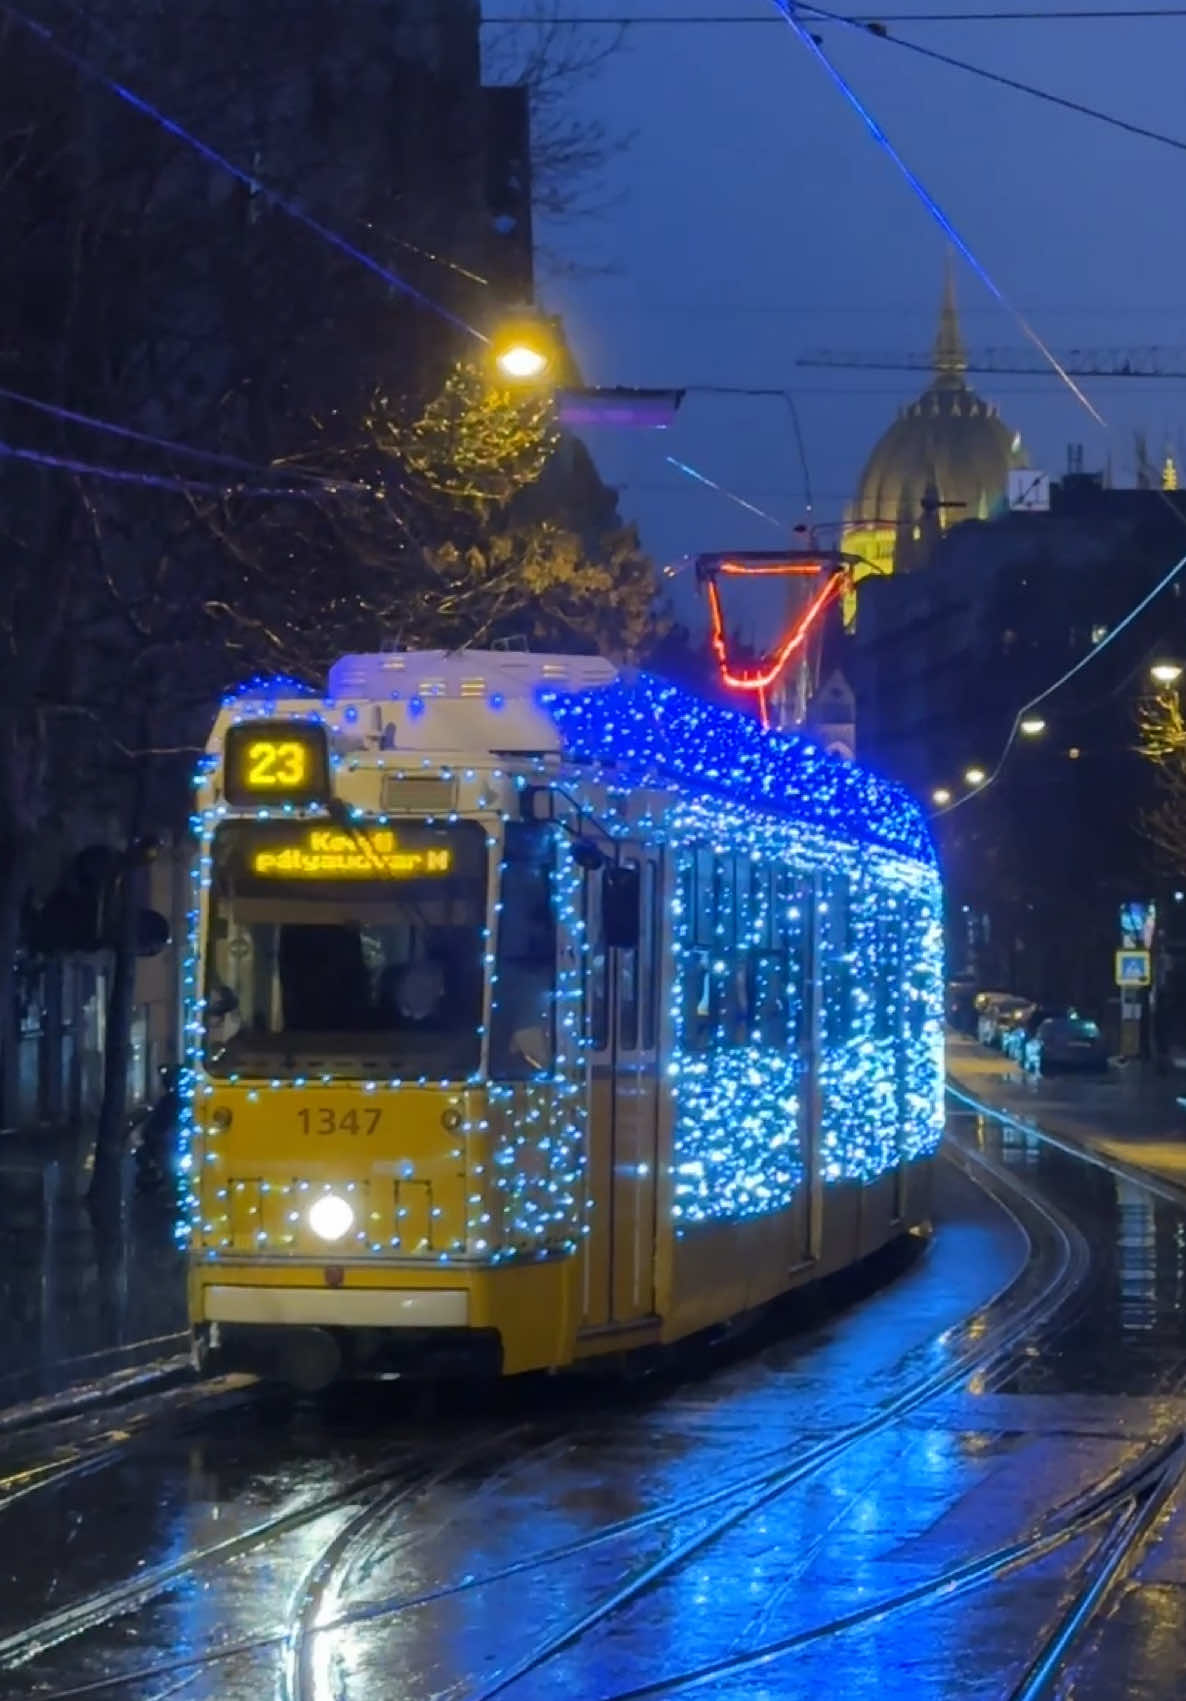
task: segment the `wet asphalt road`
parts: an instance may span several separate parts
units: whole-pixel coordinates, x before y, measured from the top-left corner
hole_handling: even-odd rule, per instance
[[[1177,1696],[1186,1605],[1186,1518],[1125,1475],[1148,1467],[1168,1493],[1179,1455],[1155,1451],[1186,1422],[1186,1220],[1175,1207],[1039,1141],[954,1110],[949,1132],[1005,1176],[966,1158],[942,1164],[937,1235],[913,1256],[884,1262],[876,1281],[797,1304],[782,1334],[630,1391],[567,1381],[452,1397],[427,1418],[397,1389],[364,1388],[323,1406],[294,1409],[246,1390],[194,1391],[3,1444],[0,1461],[0,1696],[220,1697],[227,1701],[483,1701],[694,1693],[717,1697],[996,1697],[1073,1691],[1077,1698]],[[1075,1601],[1101,1572],[1112,1542],[1125,1561],[1097,1614],[1074,1620]],[[1067,1624],[1067,1657],[1050,1689],[1024,1687]]]

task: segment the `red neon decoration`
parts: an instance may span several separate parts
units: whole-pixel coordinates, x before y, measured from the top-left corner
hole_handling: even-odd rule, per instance
[[[750,566],[740,562],[722,561],[715,570],[720,573],[729,576],[818,576],[822,569],[820,563],[797,562],[774,565],[764,567]]]
[[[792,628],[772,660],[758,669],[735,671],[729,665],[720,592],[710,579],[707,586],[711,623],[711,642],[719,663],[723,682],[730,688],[758,693],[760,701],[775,682],[824,610],[840,591],[844,582],[843,575],[835,575],[827,580]]]

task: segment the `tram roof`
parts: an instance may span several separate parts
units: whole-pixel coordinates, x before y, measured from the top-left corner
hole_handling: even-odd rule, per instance
[[[921,809],[906,789],[851,762],[834,756],[806,737],[763,730],[755,718],[706,702],[670,681],[640,673],[599,688],[541,692],[541,704],[559,729],[568,759],[612,763],[624,775],[724,800],[814,826],[829,836],[877,846],[934,865],[934,844]]]
[[[706,702],[680,686],[656,676],[618,670],[603,658],[504,652],[447,652],[426,650],[345,656],[330,669],[325,709],[372,704],[381,721],[399,721],[399,746],[428,751],[555,754],[573,763],[597,763],[636,785],[652,784],[702,798],[716,798],[817,828],[830,837],[876,846],[934,865],[936,852],[923,813],[907,790],[799,735],[764,731],[752,717]],[[258,681],[243,690],[238,711],[265,713],[280,695],[292,699],[301,688],[292,681]]]

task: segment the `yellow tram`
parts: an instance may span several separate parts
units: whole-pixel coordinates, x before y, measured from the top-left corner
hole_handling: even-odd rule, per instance
[[[666,1344],[754,1311],[792,1287],[859,1259],[928,1218],[931,1160],[941,1134],[943,978],[940,885],[926,825],[909,797],[870,774],[647,675],[623,676],[602,660],[500,653],[395,652],[343,658],[323,700],[281,681],[254,686],[219,712],[200,775],[189,1036],[190,1314],[198,1365],[248,1365],[313,1386],[340,1374],[414,1373],[474,1365],[511,1374]]]

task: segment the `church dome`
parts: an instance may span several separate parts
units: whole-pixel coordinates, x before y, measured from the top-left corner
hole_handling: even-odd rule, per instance
[[[899,546],[894,550],[896,570],[918,564],[917,542],[964,519],[985,518],[1006,498],[1010,468],[1024,464],[1020,437],[1002,422],[994,407],[977,396],[964,382],[967,362],[958,324],[952,273],[949,264],[934,352],[934,379],[920,397],[905,408],[875,446],[864,469],[849,517],[858,526],[875,530],[896,526]]]

